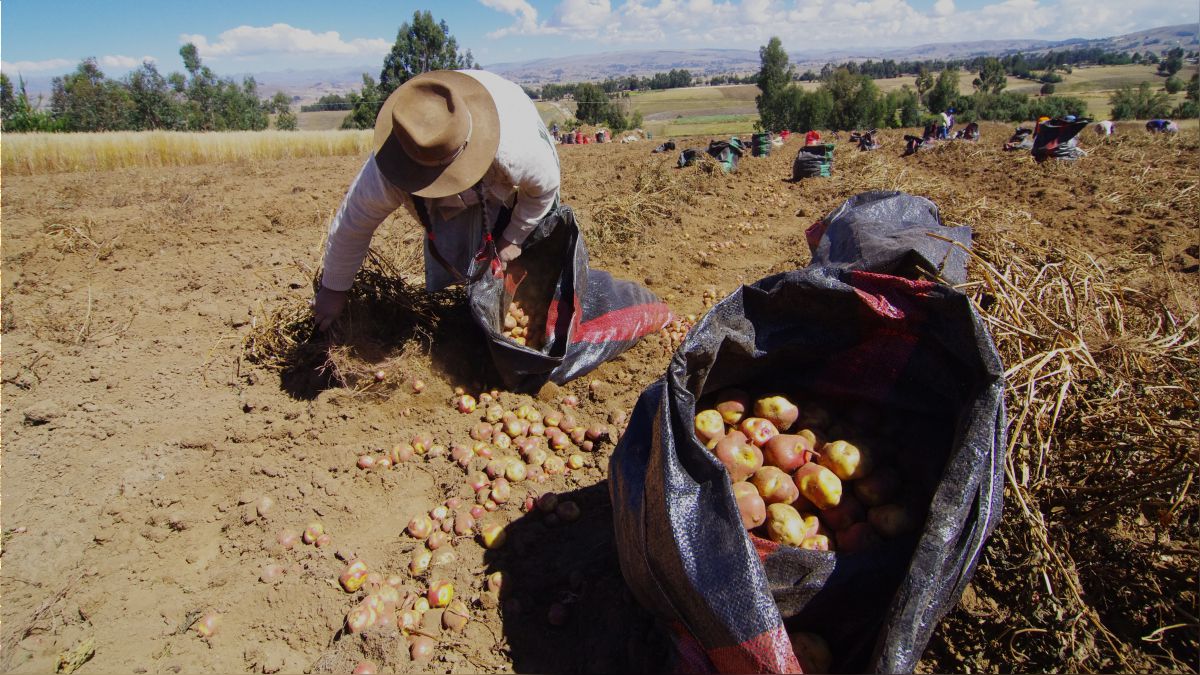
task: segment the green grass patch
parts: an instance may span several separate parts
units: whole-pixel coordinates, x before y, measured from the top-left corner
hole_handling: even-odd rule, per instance
[[[753,132],[759,117],[757,114],[741,114],[737,115],[709,115],[682,117],[672,120],[647,123],[646,128],[656,137],[703,136],[726,136]]]

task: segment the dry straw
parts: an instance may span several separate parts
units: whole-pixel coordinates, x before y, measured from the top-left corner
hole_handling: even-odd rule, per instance
[[[316,330],[308,301],[295,301],[256,317],[242,345],[242,357],[249,362],[274,371],[304,375],[324,387],[339,386],[356,393],[386,391],[375,379],[374,372],[403,361],[418,347],[428,348],[440,317],[439,306],[460,301],[453,291],[430,294],[406,280],[413,278],[388,258],[372,250],[355,280],[343,316],[325,333]],[[309,270],[315,291],[320,273]],[[405,345],[396,351],[395,345]]]
[[[610,190],[582,219],[582,229],[589,248],[600,254],[645,242],[674,218],[684,204],[690,203],[701,175],[693,171],[678,171],[660,163],[644,163],[636,173],[631,187],[627,190]]]
[[[1099,256],[1044,238],[1049,229],[1028,211],[1024,202],[969,192],[937,165],[950,157],[954,164],[994,161],[995,149],[978,144],[952,143],[904,160],[879,152],[838,154],[841,197],[872,189],[893,189],[926,196],[937,204],[947,225],[974,225],[976,236],[969,282],[960,288],[974,300],[1006,365],[1008,426],[1006,513],[975,580],[997,604],[1006,639],[987,651],[992,662],[1021,668],[1090,671],[1145,667],[1147,656],[1166,669],[1194,670],[1197,621],[1191,601],[1165,596],[1194,593],[1196,548],[1188,544],[1135,549],[1163,560],[1107,561],[1106,528],[1146,516],[1158,532],[1186,532],[1198,504],[1193,485],[1200,468],[1195,439],[1200,435],[1200,319],[1185,310],[1158,257],[1130,250]],[[1195,140],[1129,137],[1095,147],[1084,161],[1035,164],[1028,155],[1005,156],[1006,168],[1019,183],[1035,184],[1049,177],[1144,217],[1172,217],[1194,222],[1200,211],[1196,164],[1185,157],[1197,149]],[[1113,616],[1127,609],[1162,618],[1159,625],[1134,638]],[[1101,570],[1114,564],[1133,577],[1122,595]],[[1141,278],[1150,269],[1165,287],[1147,287]],[[1188,566],[1191,559],[1191,582],[1178,583]]]
[[[31,174],[142,167],[183,166],[210,163],[366,154],[369,150],[370,131],[250,131],[193,133],[179,132],[34,133],[5,135],[1,150],[4,172],[11,174]]]

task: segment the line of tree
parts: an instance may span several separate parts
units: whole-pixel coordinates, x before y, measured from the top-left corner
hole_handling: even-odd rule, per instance
[[[920,127],[930,114],[953,108],[957,120],[965,123],[980,120],[1022,121],[1045,115],[1055,117],[1071,114],[1081,116],[1086,113],[1086,103],[1077,97],[1033,96],[1005,91],[1006,77],[1002,63],[994,58],[982,60],[973,95],[959,92],[959,71],[952,67],[943,68],[936,79],[928,69],[920,68],[912,89],[907,85],[886,93],[881,92],[871,77],[847,67],[825,69],[819,79],[820,87],[808,92],[794,83],[795,73],[778,38],[774,36],[760,51],[761,66],[757,83],[761,91],[756,101],[760,116],[759,127],[769,131],[820,129],[846,130],[888,127]]]
[[[384,61],[377,81],[365,72],[362,76],[362,88],[358,91],[351,91],[346,97],[351,113],[343,120],[342,129],[373,129],[380,109],[390,94],[403,83],[424,72],[447,69],[467,69],[479,67],[470,50],[460,51],[457,40],[451,35],[446,21],[434,21],[431,11],[414,11],[412,21],[403,23],[398,31],[396,40]]]
[[[257,82],[251,76],[238,83],[231,79],[219,77],[202,62],[195,46],[190,43],[179,49],[186,73],[173,72],[164,77],[153,62],[148,61],[121,79],[111,79],[102,72],[94,58],[84,59],[73,72],[53,79],[48,106],[40,97],[36,102],[31,100],[21,79],[15,87],[7,75],[0,73],[0,123],[6,131],[86,132],[160,130],[194,131],[261,130],[269,126],[269,114],[277,114],[277,129],[296,129],[296,117],[291,111],[291,99],[281,92],[269,99],[260,98]]]
[[[338,111],[349,110],[353,107],[348,97],[337,94],[327,94],[322,96],[313,104],[301,105],[300,112]]]
[[[1070,72],[1073,67],[1088,65],[1158,64],[1158,74],[1168,77],[1175,74],[1182,68],[1186,58],[1194,58],[1197,54],[1177,47],[1167,51],[1162,58],[1150,51],[1143,56],[1140,52],[1112,51],[1097,47],[1087,47],[1067,50],[1053,50],[1040,54],[1027,54],[1019,52],[1002,56],[978,56],[968,59],[930,59],[917,61],[873,60],[840,64],[826,63],[820,72],[809,70],[792,76],[798,81],[823,81],[836,69],[845,68],[852,74],[866,75],[875,80],[917,75],[922,71],[938,72],[953,68],[977,73],[988,62],[998,62],[1005,74],[1014,77],[1051,83],[1062,82],[1056,71]]]
[[[666,73],[659,72],[649,76],[640,77],[633,75],[626,77],[608,78],[597,83],[589,83],[599,87],[604,93],[609,94],[630,91],[644,91],[691,87],[695,84],[695,78],[687,69],[673,69]],[[582,83],[547,83],[537,89],[525,88],[526,92],[534,99],[558,100],[575,93],[576,88]]]

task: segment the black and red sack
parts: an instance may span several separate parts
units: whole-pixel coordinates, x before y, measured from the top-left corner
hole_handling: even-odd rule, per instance
[[[648,289],[632,281],[616,279],[608,273],[591,268],[586,247],[572,208],[561,204],[545,217],[526,241],[522,255],[502,270],[495,257],[485,257],[477,263],[486,269],[473,271],[467,292],[471,313],[476,324],[485,332],[492,361],[507,389],[515,391],[535,391],[548,381],[560,385],[585,374],[632,347],[640,339],[661,329],[674,318],[670,308]],[[503,316],[515,297],[531,310],[533,339],[523,346],[504,334]]]
[[[917,257],[942,262],[950,253],[895,251],[879,243],[898,236],[872,239],[855,265],[843,260],[771,276],[737,290],[714,307],[691,329],[663,377],[643,392],[610,462],[610,486],[617,546],[623,575],[638,601],[657,615],[675,637],[677,670],[688,672],[800,672],[788,633],[818,632],[832,648],[831,672],[912,672],[938,621],[957,603],[1001,514],[1005,439],[1003,367],[986,328],[967,296],[947,285],[878,273],[874,265]],[[744,529],[726,468],[695,437],[694,420],[700,402],[726,387],[796,393],[832,403],[885,411],[887,421],[870,430],[894,444],[907,488],[924,498],[920,527],[870,553],[807,550],[768,541]],[[893,193],[859,200],[870,212],[856,222],[907,222],[907,227],[935,230],[942,227],[925,199]],[[828,221],[816,241],[863,233],[860,227],[839,227],[852,206]],[[847,242],[824,242],[826,251],[848,250]]]

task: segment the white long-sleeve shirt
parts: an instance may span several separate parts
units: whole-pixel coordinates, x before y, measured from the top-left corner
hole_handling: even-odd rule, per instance
[[[499,143],[495,158],[481,181],[487,223],[495,224],[501,206],[513,205],[512,218],[504,236],[515,244],[521,245],[553,204],[560,186],[559,160],[553,143],[533,103],[518,85],[486,71],[466,70],[460,71],[478,80],[490,93],[496,105],[499,119]],[[410,197],[381,174],[372,154],[367,159],[331,222],[323,266],[322,285],[332,290],[348,290],[365,258],[375,230],[393,212],[403,205],[416,215]],[[436,233],[439,222],[451,221],[457,214],[478,202],[476,191],[472,188],[456,195],[427,201]],[[443,250],[440,244],[438,249],[451,260],[464,258],[464,252]],[[470,241],[465,245],[473,247],[466,254],[472,254],[480,242]],[[452,242],[463,238],[450,236],[443,239]]]

